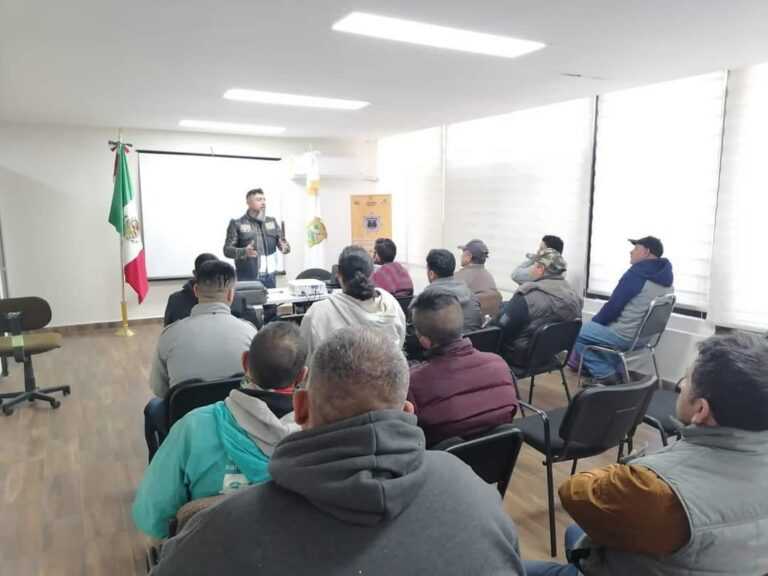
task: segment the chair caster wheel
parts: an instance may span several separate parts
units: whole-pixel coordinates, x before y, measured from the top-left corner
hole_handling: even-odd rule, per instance
[[[6,415],[10,415],[13,413],[14,409],[5,405],[4,405],[0,408],[2,408],[2,412]]]
[[[57,400],[54,400],[50,403],[52,408],[55,409],[59,408],[61,404],[61,402]]]
[[[65,396],[69,396],[71,394],[71,390],[68,388],[63,390],[63,395]]]

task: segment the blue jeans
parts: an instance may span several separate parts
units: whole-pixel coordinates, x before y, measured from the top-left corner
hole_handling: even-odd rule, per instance
[[[579,569],[573,564],[559,564],[554,562],[534,561],[524,561],[524,565],[528,576],[579,576]],[[585,533],[575,522],[566,529],[565,538],[566,557],[568,556],[576,543]]]
[[[164,398],[158,397],[152,397],[144,408],[145,425],[145,439],[147,444],[149,455],[149,461],[151,461],[159,446],[157,439],[157,432],[165,433],[167,426],[166,420]]]
[[[614,346],[627,351],[633,342],[617,335],[606,326],[590,321],[582,326],[575,345],[575,350],[583,359],[583,364],[594,378],[601,379],[607,378],[616,373],[623,374],[623,365],[618,355],[595,352],[591,350],[584,354],[584,347],[589,344]]]

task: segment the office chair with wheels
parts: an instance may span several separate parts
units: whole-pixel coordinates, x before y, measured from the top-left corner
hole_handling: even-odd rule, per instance
[[[24,377],[25,389],[22,391],[0,394],[0,406],[5,415],[12,414],[15,406],[24,402],[38,400],[49,402],[53,409],[60,407],[60,401],[48,394],[61,391],[65,396],[71,394],[70,386],[60,386],[41,389],[37,388],[31,356],[49,351],[60,347],[61,335],[57,333],[23,333],[32,330],[37,330],[46,326],[52,318],[51,309],[46,300],[38,297],[23,297],[21,298],[0,299],[0,334],[9,332],[10,336],[0,337],[0,356],[4,358],[13,358],[16,362],[24,364]]]

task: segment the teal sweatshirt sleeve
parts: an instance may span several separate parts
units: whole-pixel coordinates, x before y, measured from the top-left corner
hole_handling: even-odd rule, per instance
[[[141,531],[154,538],[163,538],[167,536],[168,521],[173,517],[181,506],[189,501],[188,482],[185,471],[185,464],[189,455],[189,448],[186,419],[182,419],[172,427],[168,436],[161,445],[144,474],[132,507],[132,516],[136,525]]]

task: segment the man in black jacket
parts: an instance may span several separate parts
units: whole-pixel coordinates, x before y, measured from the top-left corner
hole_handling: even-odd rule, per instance
[[[203,253],[196,258],[192,278],[184,284],[181,290],[175,292],[169,296],[164,315],[164,327],[190,315],[192,307],[199,303],[194,293],[194,286],[197,281],[198,271],[201,265],[206,262],[219,259],[214,255],[209,253]],[[249,321],[259,330],[263,323],[253,308],[248,305],[246,299],[243,295],[235,293],[234,299],[231,305],[231,311],[233,316]]]

